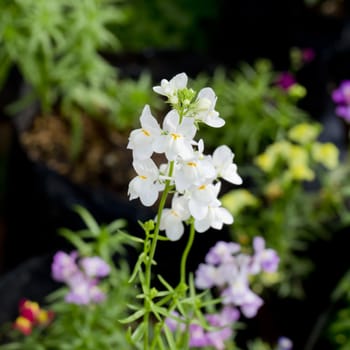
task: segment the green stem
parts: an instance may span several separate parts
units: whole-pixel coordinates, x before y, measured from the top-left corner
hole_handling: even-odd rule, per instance
[[[194,220],[192,219],[190,227],[190,232],[188,241],[183,253],[181,260],[180,281],[178,285],[176,294],[172,296],[173,299],[168,309],[169,313],[173,311],[177,303],[177,299],[173,298],[180,298],[178,293],[182,293],[179,295],[182,297],[187,287],[186,280],[186,265],[188,256],[194,241],[195,233],[194,224]],[[157,340],[156,338],[158,337],[165,323],[165,319],[163,319],[155,333],[153,343],[150,349],[153,349],[156,344]],[[157,304],[160,305],[162,304]]]
[[[180,285],[185,285],[186,283],[186,269],[187,259],[190,251],[193,244],[195,235],[194,221],[193,219],[191,220],[189,238],[186,246],[182,255],[180,269]]]
[[[160,228],[161,217],[166,201],[168,195],[171,189],[170,179],[165,182],[165,188],[162,194],[159,205],[157,215],[157,219],[155,228],[153,232],[152,240],[150,249],[145,266],[145,279],[144,292],[146,295],[144,302],[144,306],[145,310],[144,319],[145,334],[144,341],[144,350],[149,349],[149,318],[151,310],[150,309],[150,302],[151,302],[149,298],[151,290],[152,264],[155,254]],[[173,171],[174,165],[173,160],[169,165],[169,176],[171,176]]]

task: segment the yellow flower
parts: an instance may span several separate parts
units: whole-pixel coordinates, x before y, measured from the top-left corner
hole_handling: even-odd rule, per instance
[[[288,159],[288,164],[291,166],[295,164],[299,164],[301,163],[307,165],[308,165],[309,161],[309,159],[308,152],[303,147],[296,145],[291,145],[289,154]]]
[[[333,143],[327,142],[329,143],[315,143],[312,148],[311,153],[314,160],[329,169],[334,169],[338,166],[339,162],[339,150]]]
[[[273,156],[267,152],[266,152],[259,155],[255,158],[255,162],[258,167],[265,172],[269,172],[272,170],[275,163],[275,160]]]
[[[283,194],[283,190],[281,185],[279,181],[278,180],[274,180],[267,184],[267,185],[264,190],[265,195],[270,201],[280,198]]]
[[[272,151],[276,158],[277,157],[287,158],[290,152],[291,144],[290,142],[283,140],[284,141],[280,141],[276,142],[269,147],[270,150],[269,150],[271,153]]]
[[[271,273],[263,272],[261,275],[261,279],[264,286],[267,286],[272,285],[277,283],[281,280],[281,276],[280,273],[276,272]]]
[[[240,212],[247,207],[255,207],[259,205],[259,201],[257,197],[256,197],[246,189],[238,189],[229,192],[220,198],[222,205],[234,215],[234,216]]]
[[[307,91],[305,87],[299,84],[293,84],[288,90],[288,94],[293,97],[299,99],[305,97],[305,96],[307,93]]]
[[[304,163],[300,162],[302,163],[296,163],[291,165],[288,172],[290,175],[292,179],[301,181],[305,180],[306,181],[310,181],[314,179],[315,175],[312,169],[308,167],[308,165]]]
[[[27,335],[29,335],[32,331],[32,327],[33,323],[29,320],[26,318],[22,316],[18,316],[20,317],[17,317],[13,325],[15,329],[19,330],[22,334]]]
[[[259,155],[255,158],[255,162],[263,171],[267,172],[271,172],[279,159],[285,159],[287,158],[290,151],[290,148],[291,144],[289,142],[285,141],[280,141],[274,143],[267,147],[265,152]]]
[[[319,135],[321,131],[321,127],[320,124],[314,123],[313,124],[307,123],[300,123],[289,130],[288,135],[291,140],[301,144],[306,144],[311,143],[311,142],[316,140],[316,139]]]

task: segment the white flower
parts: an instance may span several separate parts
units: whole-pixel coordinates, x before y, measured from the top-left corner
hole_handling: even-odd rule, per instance
[[[198,94],[197,101],[197,113],[195,118],[212,127],[218,128],[223,126],[225,123],[224,119],[220,118],[218,113],[215,109],[216,100],[216,96],[214,92],[211,88],[207,87],[202,89]]]
[[[232,151],[226,145],[222,145],[215,150],[212,157],[214,166],[216,167],[218,177],[220,177],[233,184],[239,185],[242,184],[242,178],[238,175],[237,171],[237,167],[235,163],[233,163],[234,155]]]
[[[185,159],[190,159],[193,155],[193,150],[192,145],[194,136],[196,132],[196,128],[194,124],[194,120],[192,118],[184,117],[181,124],[179,124],[180,118],[179,113],[175,110],[171,110],[166,116],[163,123],[163,130],[166,132],[155,139],[154,146],[154,151],[160,153],[164,153],[169,161],[175,160],[179,156]]]
[[[151,113],[150,108],[147,104],[143,110],[140,119],[141,125],[140,129],[133,130],[130,134],[129,141],[127,148],[133,150],[133,157],[139,159],[145,159],[150,158],[153,152],[153,143],[156,137],[158,137],[161,133],[161,129],[156,120]]]
[[[153,87],[153,90],[157,93],[164,96],[168,97],[170,103],[177,104],[178,102],[177,92],[182,89],[186,88],[187,83],[188,79],[187,75],[184,73],[180,73],[175,76],[169,81],[165,79],[161,79],[161,84],[162,85]]]
[[[180,158],[175,168],[174,177],[176,188],[177,191],[182,192],[190,188],[190,187],[199,185],[210,180],[211,179],[215,179],[216,175],[216,171],[211,158],[202,154],[203,146],[203,142],[201,139],[198,143],[198,151],[194,152],[192,158],[184,160]]]
[[[186,198],[182,196],[174,196],[172,200],[172,205],[171,209],[164,209],[162,215],[160,225],[160,230],[165,230],[166,235],[170,240],[175,241],[181,238],[184,232],[184,228],[183,221],[189,220],[190,215],[187,204]]]
[[[164,185],[158,182],[159,178],[159,173],[158,169],[156,165],[152,159],[145,159],[143,160],[138,160],[133,162],[133,166],[138,176],[131,180],[129,184],[128,194],[131,200],[136,198],[140,198],[142,204],[146,206],[150,206],[154,204],[158,197],[158,192],[164,188]]]
[[[195,228],[197,232],[205,232],[211,227],[218,230],[222,230],[223,224],[232,224],[234,220],[232,216],[228,210],[220,206],[215,206],[209,205],[206,216],[199,220],[195,220]]]
[[[209,184],[204,184],[197,186],[193,188],[186,193],[189,198],[189,209],[192,216],[197,220],[201,220],[205,218],[208,214],[209,206],[217,206],[222,203],[217,199],[218,194],[220,190],[220,183],[214,184]]]

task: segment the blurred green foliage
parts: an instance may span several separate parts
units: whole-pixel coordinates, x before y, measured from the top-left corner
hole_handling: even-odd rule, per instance
[[[233,237],[241,243],[249,245],[253,237],[260,235],[264,236],[270,247],[276,249],[281,259],[280,269],[274,280],[267,280],[266,284],[278,282],[278,289],[281,296],[304,297],[303,281],[314,267],[307,253],[311,243],[318,239],[331,239],[331,233],[349,223],[346,206],[347,196],[344,169],[339,163],[339,152],[336,146],[330,143],[321,143],[316,140],[321,129],[317,123],[302,123],[292,128],[287,134],[286,139],[273,143],[267,147],[265,151],[254,158],[254,164],[249,168],[250,180],[247,188],[230,191],[222,197],[222,203],[235,215],[235,223],[231,230]]]
[[[11,66],[16,65],[27,83],[31,85],[33,94],[39,98],[42,110],[46,113],[51,111],[59,99],[63,99],[62,104],[65,108],[73,104],[83,108],[89,103],[91,96],[97,93],[93,101],[94,109],[105,108],[110,102],[107,95],[102,98],[101,92],[116,84],[115,79],[116,71],[99,54],[99,50],[116,49],[120,48],[119,40],[107,27],[113,23],[120,23],[125,17],[121,9],[116,6],[117,1],[109,0],[84,0],[76,2],[65,0],[50,1],[40,0],[28,0],[8,1],[2,0],[0,16],[0,83],[4,82]]]
[[[283,137],[288,129],[292,126],[307,118],[307,113],[296,105],[301,96],[295,93],[295,90],[285,91],[275,84],[279,73],[274,70],[271,61],[262,59],[252,65],[242,62],[237,70],[229,72],[223,69],[217,69],[212,77],[203,74],[194,81],[197,89],[206,85],[213,88],[219,98],[217,102],[217,109],[226,122],[225,126],[213,134],[208,127],[200,130],[209,147],[215,147],[219,140],[234,150],[235,158],[240,165],[250,162],[252,158],[264,149],[270,143]]]
[[[123,9],[127,17],[127,22],[125,26],[114,26],[114,31],[123,44],[124,50],[138,52],[150,48],[155,49],[205,50],[208,46],[208,39],[210,35],[210,28],[212,28],[219,15],[221,1],[209,0],[191,0],[193,1],[181,0],[176,1],[168,0],[130,0],[124,3]]]

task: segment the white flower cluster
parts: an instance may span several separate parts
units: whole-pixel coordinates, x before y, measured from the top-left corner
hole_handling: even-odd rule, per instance
[[[153,88],[156,93],[166,96],[172,108],[164,118],[162,128],[152,114],[149,105],[145,106],[140,118],[141,128],[131,131],[127,148],[133,151],[133,166],[138,176],[130,181],[128,193],[130,200],[137,198],[146,206],[152,206],[157,200],[160,192],[164,190],[166,181],[172,186],[172,205],[170,209],[164,209],[161,216],[160,229],[164,230],[169,240],[177,240],[183,235],[184,229],[183,223],[193,217],[196,232],[204,232],[210,228],[221,229],[224,224],[230,224],[234,221],[232,215],[222,206],[218,196],[221,187],[220,178],[237,185],[242,184],[242,178],[238,175],[233,152],[225,145],[219,147],[210,155],[204,155],[204,144],[202,140],[194,141],[198,124],[203,123],[212,127],[220,127],[224,125],[224,121],[215,110],[216,98],[214,91],[210,88],[204,88],[197,94],[191,89],[187,88],[187,76],[184,72],[173,77],[170,81],[163,79],[160,85]],[[151,158],[154,153],[164,154],[167,162],[158,166]]]

